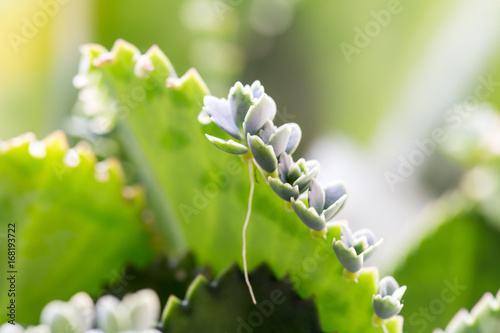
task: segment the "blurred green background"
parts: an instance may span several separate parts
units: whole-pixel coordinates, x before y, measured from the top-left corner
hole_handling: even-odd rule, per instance
[[[302,153],[321,161],[323,180],[344,179],[351,192],[351,205],[341,214],[358,227],[368,226],[386,239],[386,246],[373,260],[386,272],[397,272],[403,284],[409,284],[408,303],[414,302],[406,314],[405,332],[424,331],[418,323],[412,326],[408,318],[422,306],[427,307],[433,296],[418,289],[419,281],[408,272],[434,276],[426,284],[437,286],[437,293],[446,279],[464,276],[470,286],[475,280],[483,281],[463,299],[447,307],[444,319],[427,322],[426,330],[445,323],[460,306],[470,307],[484,291],[495,292],[500,286],[498,251],[495,256],[480,240],[483,233],[490,235],[492,243],[498,242],[498,224],[485,222],[498,218],[490,203],[485,215],[481,209],[463,212],[458,217],[448,212],[451,203],[444,203],[428,224],[419,224],[429,202],[459,187],[468,170],[488,162],[489,169],[498,170],[496,164],[482,159],[482,151],[461,142],[468,123],[474,116],[463,117],[443,145],[456,148],[470,159],[451,159],[437,149],[410,175],[391,189],[385,173],[396,172],[401,163],[399,157],[407,158],[416,148],[416,142],[428,139],[434,129],[449,129],[449,110],[473,96],[479,103],[488,102],[488,109],[499,109],[500,102],[500,2],[493,0],[394,1],[380,0],[361,2],[278,0],[227,0],[143,1],[119,0],[98,1],[82,0],[0,0],[0,139],[4,140],[28,131],[42,137],[63,126],[77,99],[77,91],[72,85],[72,78],[77,74],[79,57],[78,46],[85,43],[99,43],[110,48],[116,39],[123,38],[145,51],[155,43],[167,54],[180,76],[192,66],[197,69],[214,95],[223,96],[237,79],[247,84],[259,78],[278,105],[278,122],[298,122],[303,130]],[[466,230],[474,220],[481,225],[478,230],[456,235],[458,239],[473,234],[477,237],[467,252],[490,257],[492,268],[487,278],[476,277],[459,262],[446,272],[433,275],[424,268],[427,254],[412,253],[413,270],[397,264],[428,230],[436,230],[442,221],[457,220],[457,230]],[[426,243],[436,242],[436,252],[454,253],[439,237],[442,229]],[[494,191],[487,196],[499,198]]]
[[[42,136],[61,126],[61,118],[70,112],[76,97],[70,81],[77,71],[79,45],[90,42],[100,43],[109,48],[117,38],[123,38],[144,50],[157,43],[175,65],[179,75],[191,67],[196,67],[215,95],[222,95],[236,79],[248,82],[258,78],[263,82],[282,110],[305,128],[305,137],[310,142],[321,135],[335,130],[366,144],[373,140],[384,119],[407,112],[396,106],[409,107],[404,104],[409,88],[414,98],[424,99],[427,107],[437,114],[467,95],[476,84],[478,74],[498,74],[498,25],[488,20],[484,14],[498,18],[498,9],[494,1],[395,1],[396,14],[386,16],[391,1],[374,1],[362,3],[286,0],[241,0],[137,1],[121,0],[99,1],[75,0],[15,1],[1,0],[0,25],[1,113],[0,138],[5,139],[28,130]],[[444,95],[432,100],[427,90],[431,87]],[[495,92],[488,100],[500,104],[499,93]],[[342,43],[349,44],[358,51],[343,51]],[[368,31],[372,36],[359,37],[358,30]],[[431,114],[431,110],[419,110],[422,117]],[[417,79],[424,79],[426,84],[417,83]]]

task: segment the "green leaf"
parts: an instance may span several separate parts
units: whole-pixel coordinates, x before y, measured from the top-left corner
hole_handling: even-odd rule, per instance
[[[407,285],[408,289],[404,297],[404,306],[401,313],[406,319],[404,332],[431,332],[434,327],[444,327],[461,307],[471,308],[479,298],[486,292],[499,289],[500,283],[498,279],[500,272],[497,258],[500,251],[500,232],[488,222],[478,212],[477,206],[472,206],[468,199],[457,193],[440,199],[430,217],[438,221],[438,227],[416,243],[417,245],[401,262],[392,274],[401,284]]]
[[[209,141],[215,146],[220,149],[228,153],[233,154],[239,155],[244,154],[248,152],[248,148],[245,146],[232,140],[230,140],[226,141],[216,137],[207,134],[206,136]]]
[[[87,145],[80,144],[70,151],[64,134],[57,132],[39,142],[29,134],[0,143],[0,218],[3,237],[2,246],[7,243],[8,228],[9,224],[15,224],[15,264],[8,269],[15,271],[16,321],[23,324],[37,323],[40,311],[45,304],[54,299],[67,299],[77,291],[84,290],[95,296],[100,293],[100,286],[106,281],[120,277],[125,262],[141,266],[149,261],[153,252],[145,226],[141,219],[141,213],[144,207],[144,195],[140,188],[124,187],[122,170],[118,161],[111,159],[98,163]],[[0,304],[9,304],[8,292],[10,282],[4,278],[0,280]],[[7,247],[0,252],[0,260],[3,270],[7,271]],[[3,315],[1,321],[8,320]]]
[[[470,313],[463,309],[462,309],[457,313],[446,327],[445,331],[440,330],[436,330],[435,333],[495,333],[500,331],[500,290],[497,294],[496,298],[490,293],[484,294],[480,301],[473,307]]]
[[[255,281],[253,288],[259,301],[255,306],[250,300],[243,274],[237,267],[232,266],[211,284],[202,276],[198,276],[191,285],[183,302],[173,295],[169,300],[162,315],[163,329],[168,332],[288,332],[322,332],[319,326],[317,311],[312,300],[302,300],[297,296],[289,282],[283,281],[276,281],[268,267],[262,266],[250,274],[250,279]]]
[[[136,91],[142,91],[144,98],[134,99],[129,112],[119,114],[116,129],[122,145],[130,158],[137,166],[137,170],[147,188],[148,200],[155,208],[161,222],[163,234],[171,251],[180,251],[189,246],[201,264],[209,263],[216,273],[236,261],[241,265],[241,232],[246,213],[249,188],[248,169],[239,157],[228,155],[214,148],[206,138],[205,133],[218,137],[225,136],[213,123],[202,127],[197,120],[207,88],[195,71],[191,70],[181,78],[168,77],[166,88],[163,84],[151,86],[148,81],[133,75],[134,65],[132,47],[119,41],[114,48],[117,60],[102,63],[98,68],[92,64],[104,51],[91,45],[86,53],[90,55],[88,70],[79,74],[100,77],[99,81],[91,83],[85,89],[94,87],[111,98],[121,110]],[[323,331],[358,332],[383,332],[382,328],[372,327],[372,297],[377,291],[378,271],[372,268],[362,271],[358,283],[344,280],[342,276],[343,268],[335,257],[331,244],[333,237],[340,238],[340,231],[338,226],[329,231],[328,239],[311,239],[309,230],[294,214],[285,210],[283,202],[263,180],[256,186],[251,219],[247,235],[247,256],[250,269],[266,262],[277,278],[283,278],[288,271],[298,293],[303,299],[314,295]],[[401,332],[402,318],[398,317],[388,323],[389,332]]]

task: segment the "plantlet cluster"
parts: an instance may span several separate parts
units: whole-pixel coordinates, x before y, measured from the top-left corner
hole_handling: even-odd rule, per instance
[[[290,204],[293,209],[304,224],[310,228],[314,236],[322,236],[327,232],[326,223],[334,217],[342,208],[347,198],[347,190],[342,182],[321,186],[316,180],[320,166],[316,160],[307,161],[302,158],[294,162],[292,155],[299,145],[302,133],[300,127],[295,123],[287,123],[277,127],[273,122],[276,112],[276,104],[272,98],[264,92],[264,88],[258,80],[251,85],[242,85],[239,81],[231,88],[227,99],[210,96],[205,96],[202,112],[223,131],[234,139],[227,140],[206,134],[207,138],[218,148],[231,154],[241,155],[242,159],[257,167],[277,195]]]
[[[383,238],[376,242],[374,234],[369,229],[363,229],[353,233],[348,226],[342,225],[341,228],[341,240],[333,240],[333,248],[337,257],[345,269],[344,274],[346,278],[355,280],[359,274],[359,272],[363,266],[364,260],[368,259],[375,249],[382,243]]]
[[[31,326],[25,329],[18,325],[3,324],[0,328],[0,333],[115,333],[126,332],[149,333],[162,333],[157,329],[160,316],[160,302],[156,292],[150,289],[144,289],[135,293],[127,294],[121,301],[114,296],[106,295],[99,298],[95,305],[91,297],[86,292],[80,292],[76,294],[67,302],[56,300],[50,302],[43,309],[40,316],[40,324],[36,326]]]
[[[402,310],[403,304],[401,304],[401,299],[405,292],[407,287],[405,286],[400,287],[396,280],[390,276],[385,276],[379,283],[379,287],[378,294],[373,296],[373,304],[376,316],[374,321],[382,322],[396,315]],[[378,321],[379,318],[382,321]]]
[[[254,303],[256,303],[246,268],[246,242],[245,237],[250,215],[254,185],[252,169],[254,165],[276,194],[285,201],[285,207],[291,206],[298,217],[310,229],[313,238],[325,237],[328,227],[327,222],[333,219],[344,206],[348,195],[345,186],[341,181],[322,186],[317,180],[320,167],[318,160],[307,161],[302,158],[294,162],[292,155],[299,145],[302,133],[300,126],[295,123],[286,123],[278,127],[273,122],[276,112],[276,103],[265,91],[259,80],[249,85],[244,85],[238,81],[230,90],[227,99],[210,96],[204,96],[204,106],[198,118],[204,124],[212,122],[233,139],[227,139],[206,134],[209,141],[218,148],[230,154],[240,155],[242,160],[249,164],[251,188],[247,215],[243,229],[243,259],[247,283]],[[341,225],[341,240],[333,240],[333,249],[340,262],[344,267],[344,279],[356,281],[364,262],[383,241],[375,241],[375,237],[370,230],[360,230],[354,233],[346,226]],[[381,280],[378,294],[372,298],[376,317],[374,324],[383,325],[386,320],[398,314],[403,306],[400,301],[407,287],[400,287],[392,276]]]

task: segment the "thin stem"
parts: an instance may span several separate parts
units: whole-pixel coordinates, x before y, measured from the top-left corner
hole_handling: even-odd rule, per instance
[[[250,189],[247,214],[243,228],[242,235],[243,244],[242,249],[242,253],[244,270],[245,280],[249,290],[253,303],[257,304],[253,291],[251,284],[249,280],[248,273],[246,257],[246,232],[250,218],[251,212],[252,202],[254,191],[255,185],[253,171],[253,162],[251,159],[248,163],[249,167]]]

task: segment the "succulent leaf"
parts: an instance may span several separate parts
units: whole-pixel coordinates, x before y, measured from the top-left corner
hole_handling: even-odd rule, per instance
[[[279,166],[278,164],[280,178],[283,183],[287,183],[288,182],[288,178],[289,170],[292,164],[293,164],[293,160],[291,156],[285,153],[281,155],[279,159]]]
[[[347,198],[347,194],[345,194],[338,200],[331,205],[327,207],[324,211],[325,216],[325,220],[328,221],[333,218],[336,214],[340,212],[340,211],[343,207]]]
[[[302,134],[302,133],[301,129],[299,125],[295,123],[290,123],[286,124],[289,126],[291,132],[289,138],[285,151],[288,154],[293,154],[299,145],[301,140]]]
[[[269,146],[264,143],[260,137],[253,135],[248,134],[247,140],[250,149],[255,160],[260,167],[268,173],[272,173],[277,167],[277,160],[272,146]]]
[[[243,139],[242,133],[238,128],[235,122],[229,106],[229,102],[225,99],[220,99],[213,96],[205,96],[203,100],[204,104],[203,110],[209,115],[211,120],[220,128],[228,134],[234,138],[241,140]]]
[[[325,196],[325,206],[328,207],[334,204],[340,200],[341,198],[347,194],[347,190],[345,184],[342,182],[335,182],[324,186]]]
[[[399,285],[395,279],[391,276],[387,276],[380,280],[379,285],[378,294],[373,296],[373,302],[374,310],[377,316],[381,319],[386,320],[396,315],[402,310],[403,304],[400,302],[406,290],[406,286],[399,287]]]
[[[78,313],[74,308],[70,306],[65,302],[56,300],[51,302],[45,306],[41,314],[40,319],[40,323],[49,327],[52,332],[71,333],[82,333],[84,332],[82,323]]]
[[[286,201],[290,201],[291,198],[297,199],[300,195],[298,186],[294,186],[294,187],[288,183],[283,183],[280,179],[276,178],[268,177],[268,181],[270,186],[277,195],[281,198]]]
[[[143,289],[133,293],[125,295],[122,302],[128,310],[128,314],[131,321],[130,329],[132,329],[139,332],[157,326],[160,315],[161,307],[159,298],[156,292],[150,289]]]
[[[353,247],[347,247],[343,241],[339,240],[334,240],[333,249],[339,261],[345,269],[352,273],[357,273],[362,268],[363,264],[363,256],[358,255]]]
[[[226,141],[216,137],[206,134],[207,139],[215,146],[220,149],[228,153],[233,154],[239,155],[244,154],[248,152],[248,148],[245,146],[232,140],[230,140]]]
[[[91,297],[87,293],[83,292],[79,292],[71,297],[67,304],[74,308],[79,315],[81,320],[81,325],[84,331],[91,329],[95,318],[94,311],[94,303]]]
[[[252,103],[252,92],[241,84],[241,82],[237,82],[231,89],[229,93],[228,101],[229,101],[230,112],[235,123],[241,132],[243,122],[247,114]]]
[[[262,128],[259,132],[259,135],[263,141],[267,144],[268,144],[270,139],[272,135],[276,133],[277,129],[277,128],[273,123],[271,120],[267,120]]]
[[[250,108],[245,118],[243,125],[243,131],[247,136],[247,134],[254,135],[263,127],[267,120],[273,120],[276,113],[276,105],[274,101],[271,97],[264,93]]]
[[[254,99],[259,99],[265,92],[264,87],[259,80],[257,80],[252,83],[251,88],[252,94]]]
[[[274,150],[276,156],[278,157],[284,152],[288,142],[290,134],[290,128],[285,124],[278,128],[275,134],[272,135],[269,140],[268,144],[272,146]]]
[[[353,234],[347,225],[341,224],[341,239],[339,240],[334,239],[332,245],[337,257],[346,270],[352,273],[356,273],[361,269],[364,262],[375,249],[384,241],[381,239],[375,244],[371,243],[372,238],[366,235],[372,232],[363,229]],[[385,287],[385,284],[381,285]]]
[[[300,200],[296,200],[292,197],[290,201],[295,212],[300,219],[305,225],[314,230],[319,231],[324,230],[326,225],[325,220],[323,215],[319,215],[315,209],[311,207],[307,208],[304,202]]]
[[[402,310],[403,304],[396,302],[389,296],[382,297],[379,295],[374,295],[373,299],[374,311],[378,317],[385,320],[390,318],[396,315]]]
[[[317,175],[318,174],[318,170],[319,169],[315,168],[311,170],[306,172],[305,174],[301,174],[293,183],[294,186],[298,186],[299,187],[299,191],[302,193],[308,189],[311,182]]]
[[[311,207],[315,209],[318,214],[322,214],[325,204],[325,193],[321,187],[321,186],[317,181],[313,179],[311,182],[309,189],[308,197],[309,203],[309,207]]]

